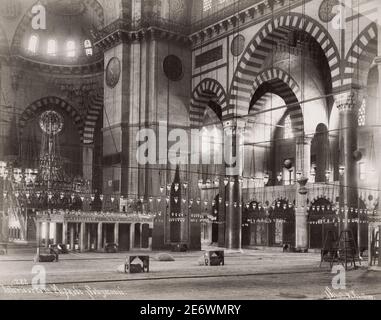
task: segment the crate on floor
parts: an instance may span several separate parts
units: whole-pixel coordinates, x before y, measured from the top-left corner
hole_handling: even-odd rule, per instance
[[[37,248],[37,253],[34,258],[34,261],[37,262],[58,262],[59,260],[59,256],[58,251],[55,250],[51,248],[39,248],[38,250]]]
[[[171,246],[172,252],[186,252],[188,251],[188,247],[187,244],[182,244],[178,243],[180,244],[172,244],[172,248]]]
[[[204,256],[205,266],[223,266],[224,264],[224,250],[211,250],[206,252],[205,251]]]
[[[129,256],[126,258],[125,267],[125,273],[149,273],[149,263],[150,257],[148,256]]]

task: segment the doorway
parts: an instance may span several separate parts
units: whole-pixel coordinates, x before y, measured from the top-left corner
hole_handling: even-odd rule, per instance
[[[130,231],[131,225],[129,224],[119,224],[119,251],[129,251],[130,249]]]

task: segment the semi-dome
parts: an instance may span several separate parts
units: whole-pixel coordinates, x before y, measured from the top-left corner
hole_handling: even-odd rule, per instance
[[[97,49],[93,46],[94,32],[103,26],[103,10],[96,1],[90,0],[46,0],[37,4],[43,4],[46,9],[46,30],[34,30],[32,27],[32,15],[30,14],[25,16],[19,26],[13,42],[13,51],[25,58],[33,61],[63,65],[77,65],[88,64],[97,61],[101,58]]]

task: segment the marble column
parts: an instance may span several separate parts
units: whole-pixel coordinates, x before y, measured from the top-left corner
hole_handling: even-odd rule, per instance
[[[48,247],[49,247],[50,233],[50,224],[51,223],[47,222],[44,224],[46,225],[45,234],[45,240],[46,238],[45,246]]]
[[[338,132],[332,132],[330,133],[329,134],[329,147],[330,151],[329,153],[330,157],[329,162],[329,166],[325,169],[331,171],[331,177],[329,182],[339,181],[339,175],[338,171],[339,165],[339,140]],[[335,201],[335,198],[331,200]],[[324,182],[327,179],[325,178]]]
[[[130,227],[130,251],[132,251],[134,249],[135,245],[135,224],[131,224]]]
[[[378,133],[376,136],[375,145],[377,146],[376,159],[379,161],[376,163],[380,163],[381,159],[381,128],[378,126],[381,122],[381,62],[381,27],[380,23],[377,23],[378,35],[377,34],[378,39],[377,44],[378,50],[378,57],[376,57],[374,62],[377,66],[378,70],[378,75],[377,98],[377,108],[376,106],[377,113],[376,120],[378,125],[376,129]],[[376,221],[372,222],[371,226],[372,224],[376,228],[378,227],[381,233],[381,206],[379,203],[377,212]],[[381,199],[381,169],[378,169],[378,173],[379,183],[378,182],[379,197],[377,198]],[[379,248],[378,267],[381,267],[381,251]],[[381,2],[378,2],[378,13],[381,9]],[[381,234],[380,236],[380,243],[381,241]],[[381,243],[379,246],[381,247]]]
[[[357,206],[357,164],[354,158],[354,153],[357,149],[357,129],[358,125],[357,118],[357,112],[359,105],[359,93],[356,89],[335,97],[337,108],[338,106],[340,121],[339,144],[340,154],[339,165],[345,167],[345,172],[340,178],[340,208],[348,208],[352,206]],[[345,230],[349,228],[348,219],[348,210],[345,210],[344,219],[344,223],[342,223],[341,230]]]
[[[296,170],[298,176],[296,177],[301,181],[298,181],[298,188],[297,186],[296,191],[295,228],[295,245],[297,249],[305,250],[308,249],[308,226],[307,197],[307,193],[301,191],[306,187],[305,179],[309,179],[310,175],[311,167],[311,145],[312,139],[308,137],[299,137],[296,141]]]
[[[115,223],[114,228],[114,241],[118,246],[119,244],[119,223]]]
[[[106,245],[107,241],[108,231],[108,224],[104,224],[103,240],[103,244]]]
[[[377,113],[375,117],[376,127],[375,125],[374,131],[376,162],[379,163],[381,162],[381,129],[379,126],[381,122],[381,60],[381,27],[379,27],[378,42],[378,52],[379,56],[374,61],[377,66],[378,70],[378,77],[377,100],[376,107]],[[377,229],[381,231],[381,205],[378,205],[378,208],[376,216],[371,218],[373,219],[369,223],[369,237],[371,241],[373,235]],[[378,173],[378,181],[379,199],[381,199],[381,169],[377,167]],[[378,263],[378,267],[381,267],[381,250],[379,250]],[[371,255],[369,255],[369,260],[371,260]]]
[[[75,240],[74,237],[74,225],[72,222],[70,225],[69,231],[70,229],[70,248],[73,252],[74,248],[75,250],[74,245]]]
[[[85,180],[92,182],[93,178],[93,153],[94,146],[92,145],[83,145],[82,147],[82,151],[83,157],[82,155],[83,161],[83,176]]]
[[[306,195],[297,194],[296,200],[297,206],[295,210],[295,237],[296,241],[295,245],[297,249],[303,250],[308,249],[309,245],[308,234],[308,220],[307,205],[306,201],[307,197]]]
[[[63,245],[67,245],[67,229],[68,225],[67,222],[63,222],[62,227],[62,243]]]
[[[91,239],[91,233],[93,225],[94,224],[89,224],[87,227],[87,232],[86,230],[87,238],[87,248],[88,250],[92,250],[91,244],[92,246]]]
[[[152,250],[152,240],[153,240],[151,235],[149,238],[149,250]],[[154,225],[152,222],[149,227],[150,227],[151,231],[154,227]]]
[[[53,232],[53,243],[56,244],[57,244],[57,223],[52,224],[54,225]]]
[[[36,239],[37,247],[40,247],[41,241],[41,222],[37,221],[36,224]]]
[[[312,138],[308,137],[299,137],[296,141],[296,171],[297,173],[301,173],[304,178],[308,178],[310,177],[311,167],[311,146]]]
[[[100,251],[101,251],[103,246],[102,245],[102,224],[103,223],[99,222],[97,228],[97,250]]]
[[[83,252],[85,251],[85,232],[86,226],[85,222],[81,222],[80,227],[80,251]]]
[[[242,245],[242,186],[240,182],[240,178],[242,174],[243,148],[243,127],[242,125],[231,120],[224,123],[224,156],[226,167],[226,174],[230,179],[229,183],[226,188],[225,200],[228,205],[225,210],[226,214],[225,229],[225,247],[228,249],[236,249],[240,250]]]

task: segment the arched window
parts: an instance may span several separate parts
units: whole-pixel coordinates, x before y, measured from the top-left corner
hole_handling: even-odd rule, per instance
[[[48,41],[47,50],[48,55],[55,56],[56,56],[57,52],[57,44],[56,40],[52,39],[51,39]]]
[[[288,139],[293,138],[293,132],[291,118],[289,114],[285,119],[284,124],[284,139]]]
[[[36,53],[38,44],[38,36],[34,35],[32,35],[29,40],[28,46],[28,50],[32,53]]]
[[[75,43],[74,41],[68,41],[66,46],[67,54],[68,57],[75,57],[76,52]]]
[[[93,50],[91,41],[87,39],[87,40],[84,41],[85,52],[87,56],[92,56],[93,54]]]
[[[358,117],[358,126],[361,127],[365,126],[366,124],[366,99],[364,99],[361,106],[359,110]]]

